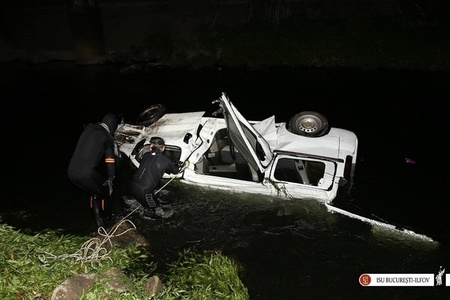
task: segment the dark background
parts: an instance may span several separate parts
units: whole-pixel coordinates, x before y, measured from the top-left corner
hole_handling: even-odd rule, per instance
[[[300,1],[280,0],[240,0],[236,1],[218,0],[152,0],[119,1],[115,0],[68,0],[40,1],[22,0],[12,1],[5,0],[0,3],[0,61],[25,60],[35,64],[55,60],[75,60],[80,64],[92,64],[112,60],[130,64],[138,61],[147,64],[181,65],[192,68],[235,66],[255,68],[270,66],[290,66],[415,69],[428,70],[447,70],[450,63],[448,54],[450,48],[448,19],[450,9],[448,1],[402,0],[346,0],[342,1],[324,0]]]

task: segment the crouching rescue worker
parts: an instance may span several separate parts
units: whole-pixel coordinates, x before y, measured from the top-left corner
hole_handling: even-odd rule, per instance
[[[148,148],[144,149],[145,152],[138,168],[131,178],[128,185],[128,194],[134,198],[146,209],[155,208],[157,204],[154,198],[154,192],[164,174],[164,173],[171,174],[176,174],[184,170],[188,165],[188,163],[178,165],[174,163],[165,155],[163,153],[165,149],[165,141],[159,137],[152,137],[149,144],[148,142],[143,146]]]
[[[116,146],[115,145],[114,134],[117,128],[117,117],[111,113],[107,113],[100,123],[90,123],[85,126],[80,136],[73,154],[70,160],[68,168],[68,176],[71,182],[90,196],[90,207],[92,208],[97,228],[104,227],[104,222],[102,218],[111,216],[112,212],[112,202],[113,182],[115,178]]]

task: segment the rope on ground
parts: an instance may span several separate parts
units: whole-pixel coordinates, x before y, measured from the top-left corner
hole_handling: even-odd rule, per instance
[[[46,263],[50,260],[58,260],[73,259],[77,262],[91,263],[92,264],[107,259],[112,260],[109,256],[113,249],[113,244],[111,240],[112,238],[120,236],[126,233],[131,230],[135,230],[136,226],[130,220],[126,219],[133,211],[131,213],[111,227],[110,231],[106,231],[103,227],[98,228],[98,234],[103,237],[103,239],[96,237],[89,240],[84,243],[81,247],[81,249],[71,254],[55,255],[46,252],[45,255],[41,255],[39,258],[41,262]],[[118,234],[115,233],[121,225],[126,222],[130,223],[133,226],[129,228]],[[106,247],[107,244],[110,247]]]
[[[41,262],[46,263],[50,260],[58,260],[73,259],[77,262],[91,263],[92,264],[107,259],[112,260],[109,256],[113,249],[113,244],[111,239],[125,234],[126,232],[137,229],[133,222],[127,219],[133,213],[141,207],[137,205],[137,207],[115,224],[111,228],[108,233],[103,226],[98,228],[98,234],[104,238],[102,239],[95,237],[85,242],[81,247],[81,249],[71,254],[56,255],[46,252],[45,255],[40,255],[39,258]],[[116,232],[121,225],[126,222],[130,223],[132,227],[128,228],[117,235]],[[171,180],[155,193],[156,194],[170,182]],[[104,245],[108,243],[109,245],[109,249]]]

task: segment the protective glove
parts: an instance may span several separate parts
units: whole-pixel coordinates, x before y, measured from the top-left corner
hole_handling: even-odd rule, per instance
[[[181,161],[177,163],[178,167],[180,168],[179,172],[181,172],[185,170],[187,167],[188,169],[189,163],[189,161],[181,162]]]
[[[106,184],[109,188],[109,195],[112,195],[113,191],[113,180],[109,180],[111,179],[108,180],[107,179],[103,185],[106,186]]]

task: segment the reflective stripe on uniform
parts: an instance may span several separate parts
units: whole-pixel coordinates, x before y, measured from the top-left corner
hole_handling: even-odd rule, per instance
[[[105,158],[105,162],[108,163],[115,163],[115,159],[113,158]]]

